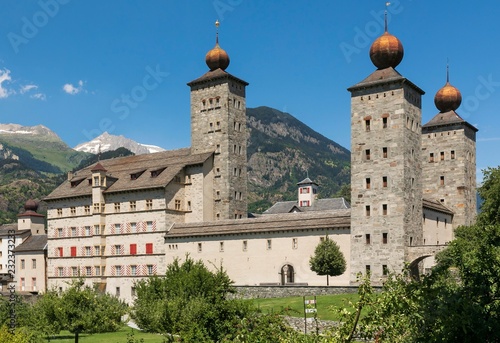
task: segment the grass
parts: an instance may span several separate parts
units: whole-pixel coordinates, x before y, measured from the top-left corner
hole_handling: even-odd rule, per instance
[[[253,302],[257,307],[265,313],[280,312],[284,311],[287,315],[295,317],[304,317],[304,305],[302,297],[288,297],[286,298],[268,298],[254,299]],[[325,320],[337,320],[339,319],[333,309],[334,308],[346,308],[349,310],[354,311],[353,307],[349,305],[349,301],[355,304],[359,297],[357,293],[348,293],[344,294],[316,296],[317,303],[318,319]],[[313,297],[306,297],[306,299],[313,299]],[[312,315],[308,313],[308,317],[312,317]]]
[[[162,335],[146,333],[136,330],[124,325],[119,331],[115,332],[104,333],[96,334],[79,334],[79,342],[84,343],[127,343],[127,334],[133,332],[134,338],[138,340],[143,339],[145,343],[161,343],[163,339]],[[62,331],[60,334],[55,336],[50,339],[50,342],[57,343],[74,343],[74,335],[67,331]]]

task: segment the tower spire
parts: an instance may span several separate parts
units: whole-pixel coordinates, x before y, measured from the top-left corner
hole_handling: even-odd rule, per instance
[[[218,29],[220,25],[219,21],[217,19],[215,23],[216,29],[216,45],[218,45]]]
[[[385,32],[388,32],[388,11],[387,9],[390,4],[391,4],[390,2],[386,2],[386,7],[384,15]]]
[[[446,74],[446,82],[449,83],[449,59],[447,59]]]

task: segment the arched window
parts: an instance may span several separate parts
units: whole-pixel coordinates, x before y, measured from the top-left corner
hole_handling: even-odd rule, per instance
[[[285,285],[287,284],[294,283],[294,269],[292,265],[286,264],[281,269],[281,285]]]

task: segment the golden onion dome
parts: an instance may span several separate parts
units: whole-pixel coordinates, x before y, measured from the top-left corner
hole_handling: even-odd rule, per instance
[[[453,86],[447,81],[445,85],[440,89],[439,89],[434,98],[434,102],[438,110],[441,112],[455,111],[460,105],[462,100],[462,97],[460,92],[457,88]]]
[[[230,60],[228,54],[219,46],[218,39],[218,28],[220,24],[218,20],[215,23],[217,31],[216,36],[216,43],[215,47],[206,54],[205,60],[207,65],[211,71],[215,70],[219,68],[225,70],[229,66]]]
[[[372,45],[370,49],[370,58],[373,64],[379,69],[384,69],[390,67],[395,68],[402,60],[404,55],[404,51],[403,46],[399,39],[385,31],[384,34],[377,38]]]

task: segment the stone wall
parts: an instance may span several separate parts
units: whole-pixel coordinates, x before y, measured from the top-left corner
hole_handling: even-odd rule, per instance
[[[357,293],[359,287],[355,286],[347,286],[343,287],[337,286],[236,286],[237,291],[236,296],[245,299],[270,298],[277,298],[297,296],[314,296],[351,293]]]

